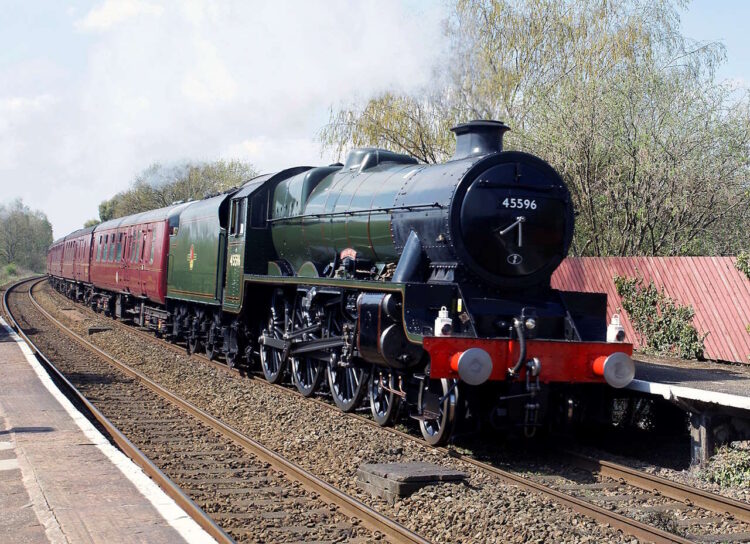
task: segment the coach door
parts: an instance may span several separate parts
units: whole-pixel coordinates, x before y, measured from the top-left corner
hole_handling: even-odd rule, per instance
[[[146,272],[144,269],[145,263],[147,232],[147,226],[139,226],[137,229],[136,252],[136,271],[137,277],[135,278],[137,283],[139,295],[145,295],[145,284]]]
[[[132,292],[138,296],[140,293],[140,265],[138,260],[139,252],[139,227],[135,226],[132,230],[132,245],[129,264],[130,268],[130,279]]]
[[[141,282],[143,294],[149,296],[155,288],[154,271],[154,242],[153,238],[154,232],[154,227],[152,223],[144,227],[143,236],[144,234],[143,251],[141,273]]]
[[[118,233],[117,243],[116,262],[117,270],[119,277],[118,286],[119,290],[129,292],[130,288],[126,258],[125,257],[127,253],[127,247],[128,229]]]
[[[121,260],[121,277],[122,287],[129,292],[134,293],[137,291],[137,286],[134,282],[133,274],[134,268],[132,261],[133,241],[133,233],[134,229],[131,227],[124,232],[123,250]]]
[[[77,240],[73,240],[73,246],[72,273],[72,277],[75,281],[79,279],[78,270],[79,255],[80,251],[79,250],[79,246],[80,242]]]

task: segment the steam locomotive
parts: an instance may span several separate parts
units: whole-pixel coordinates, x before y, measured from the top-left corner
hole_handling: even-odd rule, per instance
[[[457,141],[455,156],[443,164],[420,164],[412,157],[369,147],[350,151],[345,163],[321,167],[296,167],[254,178],[241,187],[219,195],[109,221],[73,233],[51,245],[47,260],[51,284],[66,294],[116,318],[127,318],[173,341],[184,341],[189,352],[204,351],[211,358],[222,355],[229,366],[259,364],[267,381],[278,384],[288,375],[304,397],[326,388],[341,411],[355,411],[368,396],[373,418],[381,425],[393,424],[401,411],[416,419],[426,442],[436,445],[448,442],[459,420],[466,416],[530,436],[559,417],[567,417],[594,388],[626,386],[634,376],[631,344],[606,341],[606,295],[553,290],[550,277],[569,250],[575,221],[569,190],[558,173],[542,159],[527,153],[501,150],[506,125],[496,121],[472,121],[453,128]]]

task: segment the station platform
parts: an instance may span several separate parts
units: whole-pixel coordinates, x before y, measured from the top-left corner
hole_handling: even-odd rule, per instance
[[[110,443],[71,403],[56,387],[27,345],[0,318],[0,543],[111,543],[120,542],[179,543],[206,543],[215,541],[127,457]]]
[[[668,400],[679,401],[679,400],[713,404],[743,410],[750,410],[750,365],[736,365],[657,357],[653,357],[637,354],[634,358],[636,366],[635,378],[627,388],[637,391],[661,396]]]
[[[689,414],[690,430],[690,453],[692,465],[702,465],[708,462],[718,446],[736,440],[750,440],[750,365],[716,363],[646,356],[638,353],[634,358],[636,366],[635,377],[628,389],[661,397],[677,405]]]

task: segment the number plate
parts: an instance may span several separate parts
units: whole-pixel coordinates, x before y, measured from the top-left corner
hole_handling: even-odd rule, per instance
[[[503,207],[509,209],[516,209],[533,210],[537,209],[537,204],[535,199],[507,197],[503,200],[499,202],[499,207]]]

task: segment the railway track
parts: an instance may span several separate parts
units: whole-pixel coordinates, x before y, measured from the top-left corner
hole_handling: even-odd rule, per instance
[[[34,300],[33,289],[40,280],[26,280],[9,288],[3,298],[5,310],[19,331],[29,330],[27,338],[39,355],[44,352],[49,356],[46,362],[68,385],[114,438],[123,449],[178,500],[182,506],[220,541],[321,542],[382,542],[424,543],[428,541],[337,489],[162,387],[138,371],[115,359],[75,333],[51,315]]]
[[[577,511],[648,542],[737,542],[750,541],[750,505],[687,486],[618,464],[586,457],[573,452],[560,452],[568,464],[575,465],[576,471],[565,470],[565,475],[555,474],[535,475],[516,470],[505,470],[493,464],[459,452],[451,448],[441,448],[446,455],[476,467],[505,482],[533,492],[546,495]],[[183,355],[186,349],[159,340],[144,331],[115,322],[133,333]],[[229,373],[238,372],[202,355],[191,356]],[[386,428],[387,432],[394,434],[405,440],[421,443],[419,438],[395,429]],[[270,384],[261,378],[256,378],[259,383],[296,397],[296,392],[286,387]],[[378,426],[371,419],[355,414],[340,414],[362,421],[365,425]],[[319,398],[308,399],[327,410],[337,410],[334,406]]]

